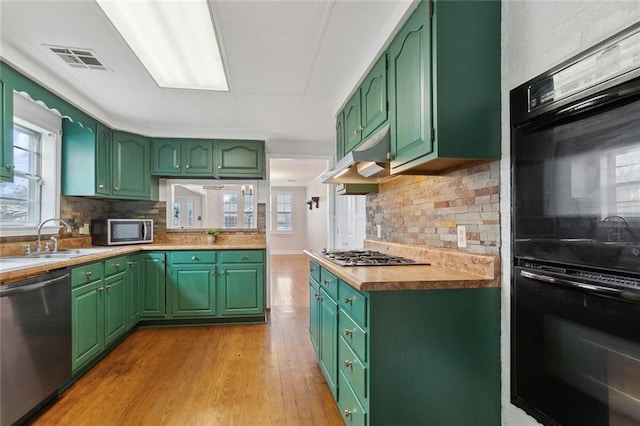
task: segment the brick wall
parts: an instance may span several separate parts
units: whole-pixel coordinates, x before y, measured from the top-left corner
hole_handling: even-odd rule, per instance
[[[441,176],[400,176],[379,185],[379,193],[367,195],[367,220],[366,233],[368,239],[377,239],[376,224],[382,225],[382,240],[392,242],[426,245],[484,254],[499,255],[500,239],[499,202],[499,162],[495,161],[446,174]],[[458,248],[456,225],[466,225],[467,248]]]

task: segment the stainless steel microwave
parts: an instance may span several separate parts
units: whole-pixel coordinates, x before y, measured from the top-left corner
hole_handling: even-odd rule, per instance
[[[132,244],[151,243],[153,240],[153,220],[149,219],[93,219],[91,222],[92,245],[117,245]]]

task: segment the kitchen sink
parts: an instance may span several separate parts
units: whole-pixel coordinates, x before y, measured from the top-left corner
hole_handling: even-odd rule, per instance
[[[112,248],[81,248],[77,249],[66,249],[55,252],[49,252],[33,253],[28,256],[23,255],[13,256],[8,256],[0,257],[0,272],[18,269],[27,267],[53,263],[64,260],[76,258],[93,254],[101,253],[113,250]]]

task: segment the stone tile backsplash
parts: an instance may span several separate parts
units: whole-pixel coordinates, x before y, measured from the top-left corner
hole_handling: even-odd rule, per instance
[[[379,240],[407,244],[416,244],[455,249],[475,253],[498,255],[500,244],[499,199],[499,162],[496,161],[437,176],[399,176],[379,185],[379,193],[367,195],[367,216],[366,239],[378,240],[376,225],[381,224],[383,237]],[[459,248],[457,244],[457,225],[466,226],[467,248]]]

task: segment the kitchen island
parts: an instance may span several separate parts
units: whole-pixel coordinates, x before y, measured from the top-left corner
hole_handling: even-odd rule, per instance
[[[500,425],[500,359],[499,355],[500,317],[499,258],[434,248],[366,240],[365,248],[395,255],[401,255],[429,265],[375,266],[338,266],[318,252],[304,251],[310,258],[310,335],[322,370],[333,393],[346,424],[364,425],[414,424],[461,425]]]

